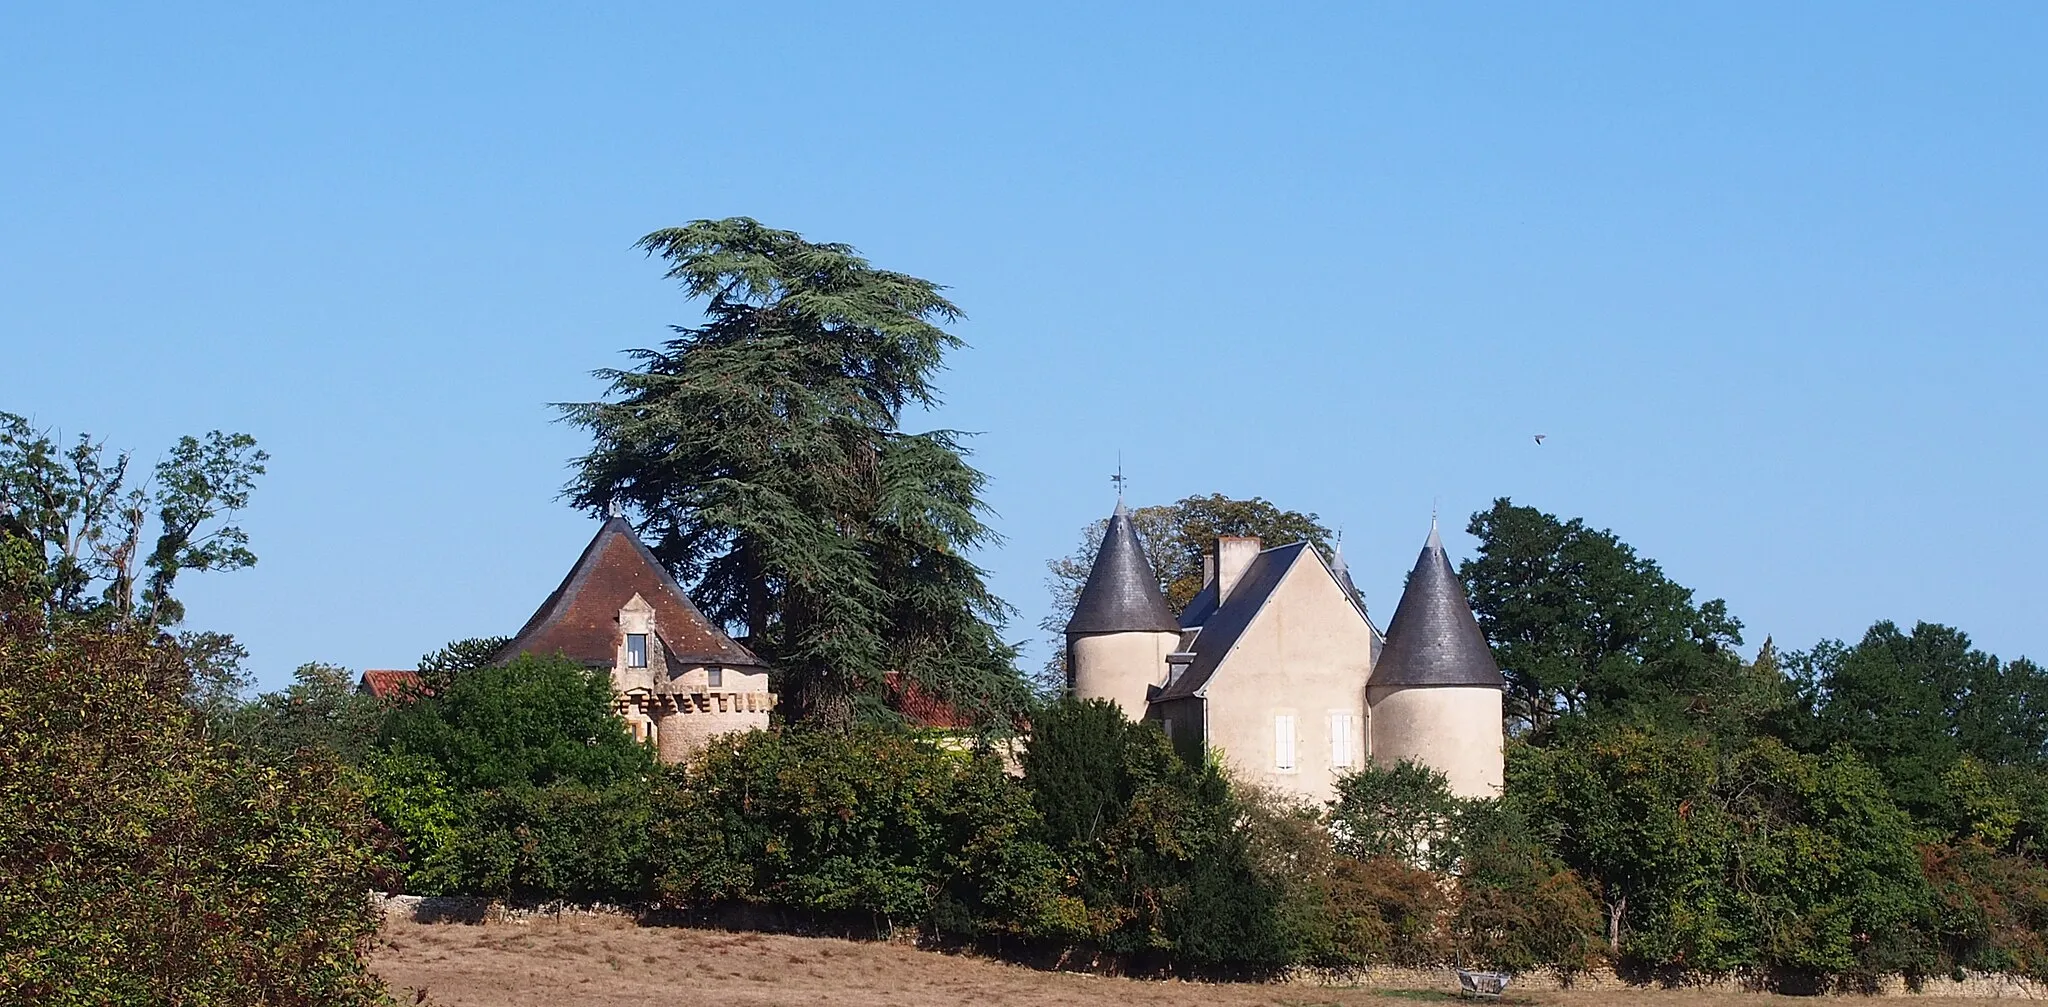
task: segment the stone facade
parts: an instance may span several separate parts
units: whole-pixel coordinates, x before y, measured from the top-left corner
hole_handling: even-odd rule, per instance
[[[777,697],[770,691],[767,665],[699,611],[622,518],[613,516],[600,529],[563,582],[499,655],[502,661],[523,653],[557,654],[586,665],[609,669],[619,712],[636,739],[651,744],[665,762],[683,762],[719,735],[767,728]]]

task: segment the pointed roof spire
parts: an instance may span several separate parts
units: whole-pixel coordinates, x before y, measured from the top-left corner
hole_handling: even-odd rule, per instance
[[[1342,530],[1340,529],[1334,542],[1330,563],[1332,572],[1340,584],[1354,601],[1360,600],[1361,596],[1352,579],[1342,549]]]
[[[1504,688],[1504,681],[1469,604],[1464,587],[1450,565],[1433,516],[1431,530],[1388,627],[1385,647],[1371,674],[1370,686],[1462,686]]]
[[[1139,543],[1130,513],[1120,495],[1089,574],[1066,628],[1068,634],[1131,632],[1177,632],[1180,628],[1159,590],[1157,576]]]

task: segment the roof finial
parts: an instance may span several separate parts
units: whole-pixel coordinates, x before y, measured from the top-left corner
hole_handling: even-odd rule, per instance
[[[607,508],[609,518],[624,518],[624,510],[622,505],[616,498],[608,499]]]
[[[1442,548],[1438,524],[1439,502],[1433,498],[1431,525],[1425,548],[1438,550]]]
[[[1116,488],[1119,504],[1123,501],[1125,488],[1127,480],[1123,472],[1120,450],[1118,453],[1116,473],[1110,478]]]

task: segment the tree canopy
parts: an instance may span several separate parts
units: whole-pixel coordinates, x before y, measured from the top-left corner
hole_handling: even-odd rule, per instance
[[[1735,648],[1741,644],[1741,624],[1719,599],[1696,604],[1692,593],[1613,534],[1500,498],[1487,510],[1473,515],[1467,530],[1479,540],[1477,555],[1460,564],[1459,573],[1469,588],[1473,609],[1509,684],[1505,703],[1510,716],[1532,730],[1542,731],[1560,716],[1672,715],[1729,700],[1743,679]]]
[[[1908,633],[1888,620],[1873,625],[1855,646],[1825,640],[1812,650],[1788,656],[1810,721],[1805,745],[1818,750],[1838,745],[1852,749],[1879,770],[1902,803],[1922,816],[1933,816],[1951,798],[1949,775],[1966,756],[1986,766],[2039,766],[2048,761],[2048,673],[2026,657],[2006,662],[1973,647],[1967,635],[1950,627],[1920,622]]]
[[[847,245],[817,242],[743,218],[704,220],[648,234],[638,246],[669,263],[667,276],[704,304],[702,324],[674,327],[676,336],[658,348],[632,351],[638,367],[597,372],[610,385],[607,399],[564,406],[565,416],[595,438],[568,490],[574,503],[595,513],[617,504],[637,516],[651,547],[712,619],[744,628],[748,644],[778,667],[789,714],[842,728],[881,697],[887,672],[901,672],[926,692],[998,721],[1012,714],[1025,698],[1012,647],[999,636],[1010,609],[989,591],[969,554],[998,540],[983,520],[985,476],[967,463],[960,432],[901,430],[903,410],[938,405],[934,376],[960,340],[942,327],[962,315],[931,281],[874,267]]]
[[[311,747],[282,760],[261,763],[210,737],[189,705],[190,660],[172,639],[139,626],[102,626],[80,618],[47,622],[38,604],[24,604],[18,582],[0,597],[0,878],[0,1001],[41,1004],[388,1004],[366,960],[379,920],[364,892],[382,881],[389,851],[359,792],[330,753]]]
[[[236,516],[245,508],[268,457],[248,434],[215,432],[179,438],[140,486],[132,483],[130,453],[110,451],[103,442],[83,433],[68,445],[17,415],[0,411],[0,532],[28,543],[38,555],[38,596],[51,618],[85,618],[158,627],[181,623],[185,610],[172,592],[181,571],[235,570],[257,562]]]

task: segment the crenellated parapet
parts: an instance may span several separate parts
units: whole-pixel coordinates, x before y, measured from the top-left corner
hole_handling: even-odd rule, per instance
[[[637,691],[618,696],[615,709],[623,716],[635,714],[652,719],[659,719],[670,715],[763,714],[771,713],[780,698],[776,693],[764,691],[730,692],[654,693]]]

